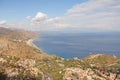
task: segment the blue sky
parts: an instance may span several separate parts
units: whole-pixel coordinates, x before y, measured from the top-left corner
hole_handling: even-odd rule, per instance
[[[34,30],[44,30],[42,31],[49,30],[49,31],[52,30],[74,31],[74,30],[81,31],[120,31],[120,8],[120,1],[118,0],[0,0],[0,25],[1,27],[20,28]]]
[[[21,19],[19,20],[25,19],[23,18],[29,15],[33,16],[38,12],[42,12],[48,14],[48,16],[53,17],[57,16],[61,16],[64,15],[65,12],[70,8],[76,4],[81,3],[79,2],[87,1],[85,0],[0,0],[0,11],[1,9],[0,15],[1,19],[8,19],[10,21],[15,21],[17,19]]]

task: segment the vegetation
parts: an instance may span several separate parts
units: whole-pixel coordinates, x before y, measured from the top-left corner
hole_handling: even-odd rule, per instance
[[[81,59],[77,58],[67,59],[61,58],[53,55],[49,55],[38,49],[33,46],[27,44],[27,41],[32,38],[35,38],[35,33],[30,31],[18,30],[11,30],[3,28],[0,28],[0,80],[69,80],[67,79],[79,80],[84,77],[85,78],[91,78],[95,80],[107,80],[111,74],[115,75],[120,67],[120,60],[114,55],[96,54],[92,54]],[[92,75],[96,77],[94,77],[90,76]],[[91,79],[86,79],[89,80]]]
[[[32,38],[35,38],[37,35],[35,32],[22,30],[21,28],[21,30],[19,29],[20,30],[10,29],[0,27],[0,36],[5,36],[9,38],[14,40],[25,41]]]

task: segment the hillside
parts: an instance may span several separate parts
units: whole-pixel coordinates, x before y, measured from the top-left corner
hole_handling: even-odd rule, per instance
[[[13,40],[19,40],[23,41],[33,38],[35,38],[37,35],[35,32],[22,30],[21,28],[21,30],[17,29],[18,30],[5,28],[0,27],[0,36],[5,36]]]
[[[97,65],[105,66],[103,65],[108,65],[114,63],[118,61],[117,57],[113,54],[106,54],[108,55],[100,53],[98,54],[92,54],[81,59],[82,60],[89,64],[93,64],[99,66]]]
[[[40,50],[39,50],[32,46],[30,46],[26,43],[30,40],[29,39],[35,38],[36,35],[35,32],[22,30],[13,30],[4,28],[0,28],[0,55],[8,55],[20,57],[31,57],[36,58],[38,57],[39,59],[44,57],[44,58],[46,57],[47,59],[48,55],[47,54]]]
[[[112,54],[108,55],[99,53],[97,54],[92,54],[80,59],[76,57],[70,59],[66,59],[56,56],[47,54],[41,50],[37,48],[33,45],[29,45],[32,44],[29,39],[33,39],[36,37],[36,33],[31,31],[19,30],[12,29],[0,28],[0,80],[114,80],[115,78],[119,80],[120,70],[120,61],[116,56]]]

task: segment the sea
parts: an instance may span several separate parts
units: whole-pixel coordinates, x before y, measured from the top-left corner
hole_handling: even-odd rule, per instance
[[[119,59],[120,57],[120,32],[95,32],[97,33],[93,32],[89,33],[75,32],[56,32],[58,31],[54,32],[55,31],[51,32],[44,32],[40,33],[37,39],[33,42],[34,44],[45,52],[49,54],[56,55],[60,57],[67,58],[71,58],[76,57],[81,58],[86,56],[90,54],[102,53],[107,54],[115,54]]]

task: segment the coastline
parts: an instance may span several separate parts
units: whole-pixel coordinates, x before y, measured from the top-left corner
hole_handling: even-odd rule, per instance
[[[35,39],[30,39],[27,41],[25,42],[30,46],[35,48],[39,50],[42,50],[36,46],[33,42]]]

